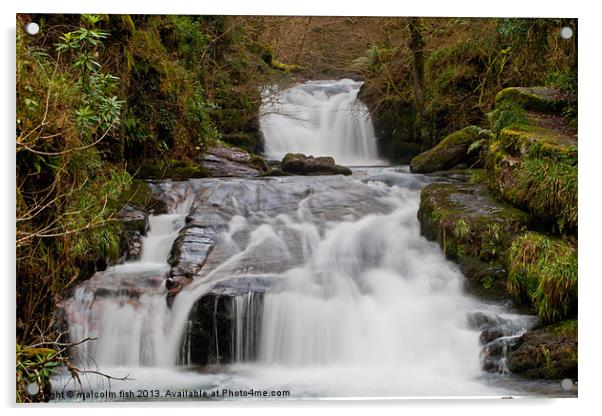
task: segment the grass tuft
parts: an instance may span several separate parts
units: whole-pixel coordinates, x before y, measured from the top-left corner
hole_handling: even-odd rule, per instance
[[[538,233],[528,232],[514,241],[508,253],[508,292],[522,303],[531,303],[535,308],[540,319],[546,323],[551,323],[576,316],[577,306],[577,251],[571,244],[559,239],[554,239]]]

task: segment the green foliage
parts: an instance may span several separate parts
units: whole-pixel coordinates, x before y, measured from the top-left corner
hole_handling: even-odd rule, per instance
[[[258,46],[245,29],[245,25],[224,16],[134,16],[135,29],[123,47],[125,55],[130,56],[131,69],[125,78],[124,88],[128,97],[124,120],[124,135],[126,139],[124,157],[130,161],[130,172],[134,173],[145,159],[170,158],[186,160],[192,163],[211,143],[256,134],[257,127],[253,122],[257,115],[260,103],[259,90],[259,81],[266,67],[259,56],[267,50]],[[254,142],[248,149],[257,147]]]
[[[54,369],[58,366],[62,364],[62,358],[56,350],[48,348],[23,347],[17,343],[16,350],[16,391],[17,395],[16,400],[19,403],[46,400],[50,389],[50,378]],[[39,393],[33,396],[26,394],[26,387],[34,382],[39,388]]]
[[[435,137],[442,137],[469,124],[485,126],[488,122],[483,116],[493,108],[497,91],[510,86],[537,86],[564,83],[562,88],[565,92],[576,86],[576,45],[558,38],[558,28],[566,24],[576,28],[574,20],[500,18],[496,19],[473,19],[461,18],[438,19],[420,18],[425,31],[425,70],[427,118]],[[388,46],[388,36],[379,44],[373,45],[368,55],[368,64],[357,62],[365,79],[364,93],[377,125],[380,112],[387,113],[399,100],[412,105],[413,81],[412,53],[408,45],[409,31],[405,20],[399,24],[400,30],[396,44],[391,53],[381,54]],[[384,140],[404,140],[388,132],[401,131],[406,139],[416,116],[407,120],[400,116],[397,123],[383,124],[380,130],[386,131]],[[494,113],[494,118],[500,122],[497,128],[514,123],[522,123],[524,119],[512,109],[505,118]],[[576,96],[574,105],[569,106],[566,116],[572,125],[576,125]],[[552,79],[550,74],[564,74]],[[393,147],[386,143],[384,148]]]
[[[52,48],[36,44],[44,39],[23,36],[20,24],[17,37],[17,239],[17,325],[18,339],[32,339],[40,330],[48,332],[55,301],[61,298],[75,282],[88,277],[94,272],[96,259],[105,262],[116,261],[119,256],[119,239],[121,228],[115,217],[118,208],[118,197],[130,184],[130,177],[125,171],[105,160],[105,150],[110,153],[120,121],[123,102],[116,97],[120,80],[106,71],[104,51],[109,34],[95,27],[102,20],[97,16],[83,15],[80,29],[57,35],[57,42]]]
[[[470,229],[468,225],[463,219],[460,219],[456,221],[456,222],[453,229],[453,234],[458,240],[462,241],[467,239],[470,234]]]
[[[577,253],[575,248],[568,242],[532,232],[528,232],[514,241],[508,253],[508,292],[523,302],[532,303],[542,321],[548,323],[576,316],[577,308]]]
[[[497,134],[503,129],[507,127],[520,128],[528,127],[530,124],[528,117],[524,109],[520,105],[513,101],[507,100],[496,106],[494,110],[488,114],[489,119],[492,131]]]

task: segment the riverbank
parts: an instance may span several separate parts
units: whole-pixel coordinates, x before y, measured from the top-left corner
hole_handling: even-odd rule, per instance
[[[577,134],[560,116],[567,104],[559,91],[547,88],[506,88],[497,95],[495,109],[490,113],[491,131],[484,136],[467,137],[460,145],[454,133],[443,140],[434,148],[412,159],[412,171],[437,171],[442,168],[484,165],[484,169],[468,171],[466,184],[432,184],[423,189],[418,215],[423,236],[438,241],[448,258],[458,262],[468,280],[470,290],[486,298],[511,300],[516,307],[529,309],[538,315],[539,322],[536,329],[523,335],[516,340],[502,341],[508,350],[508,370],[530,378],[577,379]],[[500,331],[498,340],[493,337],[488,341],[494,345],[508,335]],[[488,370],[500,371],[495,367]]]

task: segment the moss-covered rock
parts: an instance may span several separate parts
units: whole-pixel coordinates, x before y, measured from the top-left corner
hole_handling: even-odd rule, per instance
[[[527,232],[514,240],[508,252],[508,291],[520,302],[533,305],[541,321],[547,323],[577,317],[577,284],[578,280],[577,265],[577,248],[573,242],[534,232]]]
[[[433,148],[414,157],[411,161],[410,168],[413,173],[426,173],[449,169],[461,163],[471,167],[478,159],[478,155],[469,153],[469,147],[475,142],[489,138],[489,132],[473,125],[460,130],[449,135]]]
[[[317,157],[309,156],[299,153],[287,153],[282,160],[282,171],[288,173],[300,175],[331,175],[336,174],[351,175],[351,170],[347,167],[336,164],[334,158],[327,156],[321,156]]]
[[[418,218],[420,222],[422,234],[431,240],[438,241],[447,256],[458,262],[467,279],[471,290],[485,297],[499,299],[508,297],[506,286],[505,253],[512,243],[513,239],[524,231],[532,221],[528,214],[505,203],[497,201],[483,184],[457,183],[437,183],[426,186],[422,191]]]
[[[496,106],[508,101],[516,103],[527,110],[545,113],[561,113],[567,103],[564,96],[558,89],[543,87],[510,87],[502,90],[496,95],[495,102]]]
[[[516,346],[508,355],[508,367],[511,372],[530,378],[559,379],[569,378],[575,380],[578,375],[578,357],[577,320],[569,320],[529,332],[520,337]]]
[[[529,127],[507,127],[502,129],[490,143],[486,158],[486,167],[488,171],[490,188],[508,202],[527,210],[543,223],[553,225],[559,232],[575,232],[577,228],[577,206],[578,190],[577,178],[578,168],[576,139],[557,126],[560,120],[528,115],[533,124]],[[553,129],[545,127],[546,123],[557,125]]]

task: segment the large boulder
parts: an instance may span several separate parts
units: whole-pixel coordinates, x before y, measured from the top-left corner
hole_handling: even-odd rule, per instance
[[[427,173],[450,169],[458,165],[465,165],[469,168],[479,161],[479,152],[468,152],[469,148],[474,142],[488,139],[490,135],[489,131],[480,128],[475,126],[470,126],[455,132],[447,136],[433,148],[422,153],[416,156],[411,160],[410,167],[411,171],[415,173]]]
[[[528,214],[506,203],[496,200],[484,184],[456,183],[434,183],[422,189],[418,216],[422,234],[429,239],[436,241],[441,245],[447,257],[459,263],[461,269],[467,278],[469,288],[472,292],[491,299],[507,299],[506,281],[507,273],[505,264],[506,258],[505,254],[515,237],[525,230],[532,220]]]
[[[288,173],[299,175],[333,175],[337,174],[348,175],[352,173],[350,169],[336,164],[334,158],[327,156],[318,156],[320,157],[309,156],[299,153],[287,153],[282,160],[282,171]]]
[[[182,289],[185,286],[194,280],[205,264],[217,241],[219,232],[215,227],[203,227],[193,223],[190,223],[182,229],[173,244],[169,260],[171,267],[166,282],[166,287],[168,291],[167,302],[171,304],[174,298]]]
[[[578,353],[577,320],[569,320],[558,324],[527,332],[519,338],[517,344],[508,355],[508,367],[511,372],[528,378],[561,379],[567,378],[575,380],[578,375]]]
[[[256,177],[262,175],[268,170],[265,160],[259,156],[253,155],[241,149],[221,147],[211,147],[206,150],[203,156],[203,166],[211,177]]]

